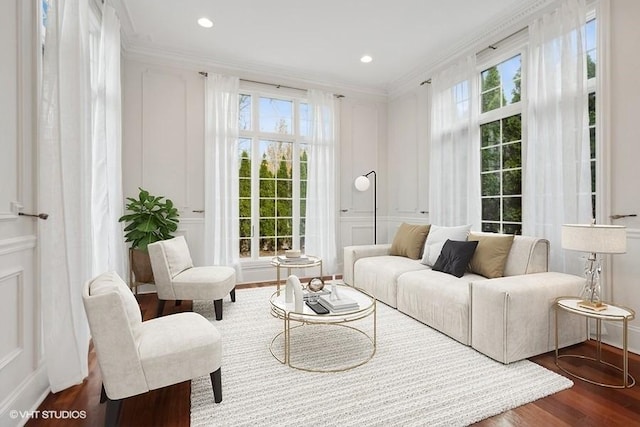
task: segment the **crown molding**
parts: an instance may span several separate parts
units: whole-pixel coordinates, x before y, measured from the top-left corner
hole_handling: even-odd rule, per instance
[[[508,36],[526,27],[532,18],[543,12],[552,4],[557,3],[557,0],[530,0],[511,9],[507,10],[492,20],[480,30],[461,39],[458,43],[445,47],[440,54],[418,65],[404,75],[389,83],[387,90],[390,100],[418,87],[420,83],[430,78],[433,72],[454,58],[482,50],[491,44]]]
[[[382,87],[360,85],[355,82],[344,81],[337,78],[333,79],[317,74],[306,73],[300,70],[274,66],[266,63],[241,61],[233,58],[213,58],[203,52],[187,51],[167,46],[159,46],[151,42],[127,36],[126,31],[122,31],[121,42],[124,58],[150,61],[157,64],[163,64],[197,69],[202,72],[206,70],[236,75],[242,78],[252,77],[269,83],[298,85],[309,89],[314,88],[327,90],[335,93],[381,97],[387,98],[386,88]]]

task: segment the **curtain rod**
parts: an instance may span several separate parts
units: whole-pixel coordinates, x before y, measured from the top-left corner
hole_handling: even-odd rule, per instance
[[[271,83],[258,81],[254,80],[244,79],[239,79],[242,81],[250,83],[254,83],[259,84],[273,86],[279,89],[284,88],[303,91],[307,91],[307,89],[278,84]],[[206,72],[202,71],[198,72],[201,76],[208,77],[208,73]],[[344,95],[338,94],[334,94],[333,96],[340,99],[340,98],[344,98]]]
[[[476,56],[479,55],[489,49],[493,50],[497,50],[500,44],[510,38],[515,36],[528,29],[526,25],[525,27],[518,30],[489,45],[487,47],[480,50],[475,53]],[[429,78],[423,81],[418,85],[422,86],[426,84],[431,84],[433,79]]]

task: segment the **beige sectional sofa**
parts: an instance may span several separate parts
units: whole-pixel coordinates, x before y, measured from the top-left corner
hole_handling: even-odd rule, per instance
[[[576,276],[548,271],[549,242],[544,239],[515,235],[504,266],[503,277],[489,279],[478,274],[467,272],[460,278],[433,269],[420,261],[401,256],[390,255],[391,244],[344,247],[344,283],[364,289],[386,304],[400,311],[502,363],[509,363],[553,350],[555,345],[554,311],[553,302],[557,297],[578,294],[584,284],[584,278]],[[560,312],[559,317],[560,347],[586,341],[586,325],[583,319]]]

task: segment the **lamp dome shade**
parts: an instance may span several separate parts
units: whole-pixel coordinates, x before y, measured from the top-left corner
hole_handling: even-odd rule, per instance
[[[354,184],[357,190],[360,191],[365,191],[369,188],[370,184],[370,180],[367,177],[363,176],[358,176],[355,180]]]
[[[594,253],[626,253],[626,227],[622,226],[596,224],[592,225],[586,224],[566,224],[562,226],[562,245],[563,249]]]

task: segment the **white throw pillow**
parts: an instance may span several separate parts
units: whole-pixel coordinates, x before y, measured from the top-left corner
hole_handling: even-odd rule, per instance
[[[462,241],[466,241],[470,231],[471,225],[458,226],[454,227],[446,227],[431,225],[425,244],[421,263],[429,266],[433,266],[437,260],[441,252],[444,245],[447,240]]]

